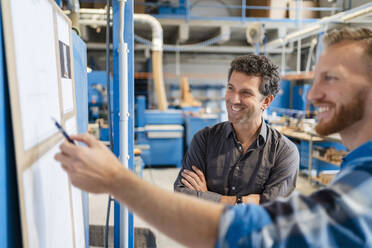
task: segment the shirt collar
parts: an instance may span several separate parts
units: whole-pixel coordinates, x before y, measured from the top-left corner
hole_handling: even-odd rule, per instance
[[[263,146],[261,145],[265,144],[267,136],[267,126],[266,122],[262,119],[262,123],[260,128],[259,139],[256,141],[258,142],[257,145],[259,146]],[[231,122],[229,121],[228,120],[228,124],[226,128],[226,137],[227,139],[230,135],[234,134],[234,138],[235,136],[236,138],[233,126]]]
[[[226,126],[226,135],[225,137],[227,138],[234,133],[234,130],[231,122],[230,121],[226,122],[228,123]]]
[[[266,124],[265,120],[262,119],[261,129],[260,132],[259,137],[261,138],[260,141],[260,145],[261,145],[265,144],[267,137],[267,122]]]
[[[358,159],[365,157],[372,157],[372,140],[370,140],[352,151],[343,158],[343,161],[341,167],[343,168],[349,164],[352,164],[352,162]]]

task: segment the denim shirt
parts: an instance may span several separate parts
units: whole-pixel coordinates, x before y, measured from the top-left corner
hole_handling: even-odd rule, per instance
[[[261,206],[253,205],[227,207],[220,219],[219,235],[216,246],[225,248],[246,247],[372,247],[372,140],[367,142],[350,153],[344,158],[340,172],[329,186],[312,194],[308,197],[295,193],[288,200],[281,199]]]

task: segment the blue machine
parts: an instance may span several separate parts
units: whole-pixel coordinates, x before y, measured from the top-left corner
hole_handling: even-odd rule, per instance
[[[293,87],[293,97],[292,108],[298,110],[306,110],[308,104],[310,104],[307,99],[307,95],[309,91],[310,91],[312,86],[308,84],[304,84],[306,85],[297,85]]]
[[[278,93],[275,97],[273,101],[270,105],[268,109],[269,114],[270,113],[275,111],[275,108],[288,109],[290,108],[290,98],[291,82],[288,80],[282,80],[280,83],[280,89]]]
[[[107,100],[106,77],[106,71],[93,71],[88,74],[88,92],[89,122],[95,122],[96,119],[102,118],[106,118],[108,113],[107,106]],[[112,86],[112,77],[110,77],[110,83]],[[111,92],[111,100],[112,98],[112,90]]]
[[[142,145],[149,145],[149,151],[143,151],[142,155],[141,155],[146,165],[155,166],[162,166],[175,165],[181,168],[183,155],[183,137],[184,130],[183,125],[184,121],[183,112],[180,110],[169,110],[165,111],[151,110],[145,110],[145,98],[142,96],[137,97],[137,127],[136,131],[137,139],[137,144]]]
[[[218,116],[214,115],[206,115],[198,116],[186,115],[185,118],[186,138],[186,142],[187,146],[189,146],[195,133],[207,126],[212,126],[218,123]]]
[[[158,10],[159,14],[172,15],[185,15],[186,13],[186,0],[179,0],[179,3],[177,7],[167,6],[160,6]]]
[[[93,71],[88,74],[88,96],[89,118],[89,123],[93,123],[100,118],[107,119],[108,111],[107,96],[107,92],[106,71]],[[100,127],[100,140],[105,141],[109,141],[109,129],[104,127]],[[112,86],[112,78],[110,75],[111,102],[111,106],[113,106],[112,101],[113,97]]]

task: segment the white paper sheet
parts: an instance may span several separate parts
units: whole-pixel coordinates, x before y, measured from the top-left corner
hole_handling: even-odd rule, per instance
[[[19,95],[24,143],[24,149],[26,150],[41,142],[56,132],[55,127],[51,124],[50,117],[53,116],[60,122],[60,115],[58,89],[58,79],[56,59],[56,51],[53,21],[53,13],[51,4],[45,0],[11,0],[12,29],[14,34],[14,44],[17,76],[18,82]]]
[[[73,100],[74,94],[72,85],[71,72],[71,62],[69,54],[72,48],[70,42],[70,33],[69,26],[66,20],[57,13],[57,30],[59,43],[59,47],[61,70],[62,97],[63,107],[63,112],[66,113],[73,111]]]
[[[85,247],[84,225],[83,205],[82,204],[82,191],[76,187],[72,186],[72,191],[73,211],[73,216],[75,231],[75,241],[76,247]]]
[[[58,248],[73,247],[72,221],[71,212],[69,190],[69,183],[67,175],[63,170],[58,162],[54,160],[54,155],[59,151],[58,144],[28,169],[23,172],[23,184],[24,194],[29,246],[30,248],[49,247]]]
[[[77,134],[77,125],[76,118],[74,117],[71,118],[65,121],[65,128],[69,135],[70,134]]]
[[[69,27],[68,24],[65,19],[58,14],[57,15],[57,20],[58,38],[59,40],[68,45],[70,45]]]
[[[84,225],[83,205],[82,204],[82,191],[76,187],[72,186],[72,198],[73,216],[75,231],[75,239],[76,247],[85,247]],[[66,130],[68,134],[77,134],[77,124],[76,119],[77,118],[73,117],[68,120],[67,120],[65,124]]]
[[[73,92],[72,81],[71,79],[61,78],[62,90],[62,96],[63,108],[63,112],[66,113],[73,111],[73,99],[74,95]]]

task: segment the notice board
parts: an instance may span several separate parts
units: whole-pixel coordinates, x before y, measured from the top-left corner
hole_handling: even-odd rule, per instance
[[[52,117],[61,123],[70,134],[77,133],[77,129],[72,46],[71,22],[53,0],[1,0],[8,79],[13,132],[16,157],[17,174],[22,232],[23,247],[85,247],[81,191],[71,185],[66,174],[54,157],[63,138],[52,122]]]

